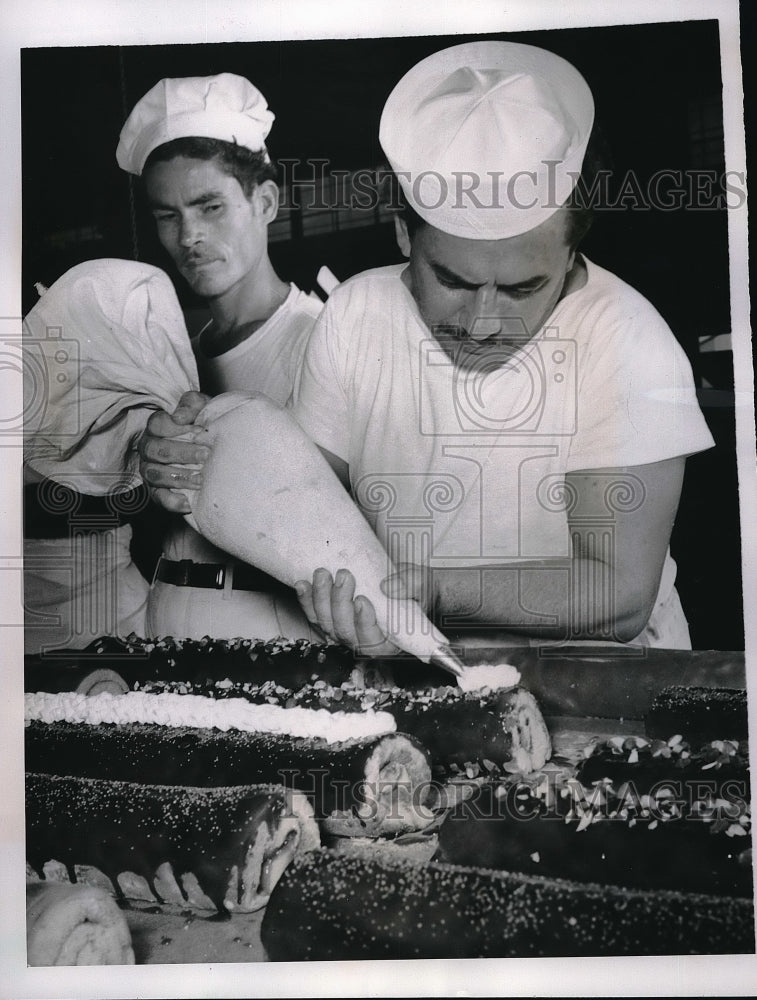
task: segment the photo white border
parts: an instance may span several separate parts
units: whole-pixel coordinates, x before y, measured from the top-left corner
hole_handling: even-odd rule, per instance
[[[727,169],[745,172],[737,0],[625,0],[608,5],[607,0],[466,0],[383,0],[373,4],[358,0],[69,0],[5,0],[0,37],[0,97],[4,132],[0,160],[4,196],[0,201],[0,323],[20,323],[21,256],[20,49],[27,47],[123,44],[134,45],[493,32],[718,18],[720,22]],[[0,803],[0,892],[0,996],[11,998],[157,997],[442,996],[600,996],[749,995],[757,978],[757,958],[717,956],[623,959],[511,959],[493,960],[164,966],[107,968],[29,969],[25,968],[23,804],[23,769],[5,765]],[[757,482],[754,473],[755,443],[752,365],[748,291],[746,210],[729,213],[730,276],[742,538],[746,645],[750,690],[754,692],[757,619],[746,610],[757,608]],[[23,704],[20,505],[21,447],[6,441],[0,497],[0,559],[3,621],[20,624],[0,627],[4,658],[0,704],[0,761],[20,763]],[[21,387],[1,372],[2,410],[21,413]],[[750,728],[757,733],[755,701],[751,698]],[[50,93],[50,115],[54,117],[56,94]]]

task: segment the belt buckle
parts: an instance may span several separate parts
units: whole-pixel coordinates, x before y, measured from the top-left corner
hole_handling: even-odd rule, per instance
[[[233,599],[234,573],[234,563],[229,563],[220,567],[219,574],[223,591],[222,600],[229,600]]]
[[[183,559],[175,561],[178,572],[178,577],[176,581],[176,586],[191,587],[196,584],[193,583],[193,569],[196,564],[190,559]]]

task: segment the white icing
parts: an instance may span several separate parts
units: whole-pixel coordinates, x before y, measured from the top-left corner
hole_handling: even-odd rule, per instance
[[[242,698],[214,699],[199,695],[149,694],[141,692],[130,692],[120,695],[105,693],[89,696],[73,692],[55,693],[40,692],[25,694],[25,720],[30,721],[100,724],[150,723],[168,727],[183,727],[279,734],[296,737],[319,738],[331,744],[352,739],[377,736],[396,731],[396,721],[388,712],[365,711],[357,713],[331,712],[324,709],[287,708],[271,705],[255,705]]]
[[[486,688],[493,690],[514,687],[520,682],[520,674],[516,667],[509,664],[479,664],[481,665],[466,666],[458,678],[458,686],[464,691],[474,691]]]

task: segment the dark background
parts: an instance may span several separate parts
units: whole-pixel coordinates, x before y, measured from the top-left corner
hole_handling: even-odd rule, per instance
[[[74,263],[97,257],[137,257],[175,273],[157,241],[139,188],[115,163],[115,150],[123,121],[137,100],[161,78],[231,72],[246,76],[261,89],[277,117],[267,144],[273,158],[322,158],[337,170],[375,167],[384,159],[377,140],[379,117],[386,97],[400,76],[427,53],[480,36],[520,40],[553,50],[577,65],[594,92],[600,125],[612,157],[614,183],[632,170],[642,183],[658,170],[716,169],[724,170],[718,22],[689,22],[486,35],[162,46],[29,49],[22,52],[23,302],[25,312],[36,302],[35,281],[50,284]],[[703,411],[718,446],[690,459],[672,545],[679,568],[678,585],[696,648],[743,649],[743,637],[732,365],[729,352],[699,353],[700,339],[730,332],[727,220],[724,210],[627,210],[600,213],[583,247],[588,256],[644,292],[668,321],[692,362]],[[371,227],[271,243],[271,255],[279,274],[310,290],[323,263],[342,279],[365,268],[399,260],[390,222]],[[751,73],[749,53],[755,51],[755,19],[747,3],[743,22],[745,71]],[[191,325],[197,325],[199,304],[178,279],[177,288]],[[704,108],[709,118],[705,142],[697,130]]]

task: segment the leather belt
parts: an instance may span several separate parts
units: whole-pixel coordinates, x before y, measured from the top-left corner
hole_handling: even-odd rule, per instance
[[[223,590],[227,585],[227,574],[231,574],[231,588],[236,590],[291,593],[291,589],[263,571],[244,563],[236,563],[229,565],[221,563],[197,563],[189,559],[174,561],[160,557],[154,579],[177,586],[205,589]]]
[[[39,483],[28,483],[23,486],[24,537],[28,539],[59,539],[71,537],[76,528],[88,533],[106,531],[125,523],[145,509],[148,501],[146,490],[141,487],[119,495],[93,496],[79,493],[67,486],[50,480]]]

